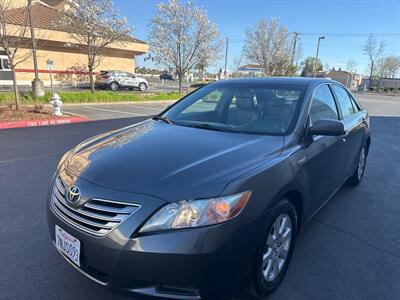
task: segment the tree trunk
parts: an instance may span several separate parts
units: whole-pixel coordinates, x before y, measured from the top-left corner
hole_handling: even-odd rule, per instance
[[[179,92],[181,95],[183,91],[182,86],[182,75],[180,74],[178,74],[178,80],[179,88]]]
[[[95,87],[93,77],[93,69],[91,68],[89,68],[89,77],[90,83],[91,93],[94,94],[95,92]]]
[[[13,82],[13,86],[15,97],[15,102],[16,110],[18,111],[20,109],[19,96],[17,84],[16,77],[16,72],[14,66],[12,66],[12,72]]]
[[[374,66],[374,62],[372,60],[371,62],[371,66],[370,70],[369,83],[368,88],[370,89],[372,85],[373,70]]]

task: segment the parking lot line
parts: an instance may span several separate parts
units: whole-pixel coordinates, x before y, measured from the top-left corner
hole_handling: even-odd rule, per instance
[[[155,108],[143,106],[129,104],[125,104],[131,107],[141,108],[155,111],[160,112],[160,109],[159,108]]]
[[[84,108],[96,110],[104,111],[108,112],[124,114],[140,116],[145,116],[144,114],[140,114],[131,112],[127,112],[123,111],[113,110],[101,108],[88,106],[84,106]]]

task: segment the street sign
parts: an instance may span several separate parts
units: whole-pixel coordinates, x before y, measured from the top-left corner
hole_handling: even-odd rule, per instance
[[[52,60],[48,59],[47,62],[47,69],[50,71],[52,71],[54,67],[54,64]]]

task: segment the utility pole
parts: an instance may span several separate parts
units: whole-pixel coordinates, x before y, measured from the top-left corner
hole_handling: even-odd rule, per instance
[[[319,52],[320,42],[323,39],[325,39],[325,36],[320,36],[318,39],[317,50],[315,59],[314,64],[314,76],[313,76],[315,79],[317,70],[317,64]]]
[[[28,0],[28,15],[31,34],[32,46],[32,51],[34,67],[35,78],[32,82],[32,91],[34,99],[36,99],[36,98],[44,95],[44,86],[42,81],[40,80],[38,72],[38,67],[36,49],[36,42],[33,24],[32,17],[32,0]]]
[[[227,77],[227,66],[228,50],[228,37],[226,37],[226,47],[225,60],[224,75],[224,79],[228,78]]]
[[[294,60],[296,48],[297,39],[299,34],[298,32],[293,32],[294,38],[294,42],[292,56],[291,63],[292,67],[294,63]]]

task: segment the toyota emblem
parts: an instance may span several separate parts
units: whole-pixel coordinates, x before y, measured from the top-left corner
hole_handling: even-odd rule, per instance
[[[81,193],[79,188],[75,186],[71,186],[67,191],[66,197],[69,203],[75,204],[79,201],[81,197]]]

